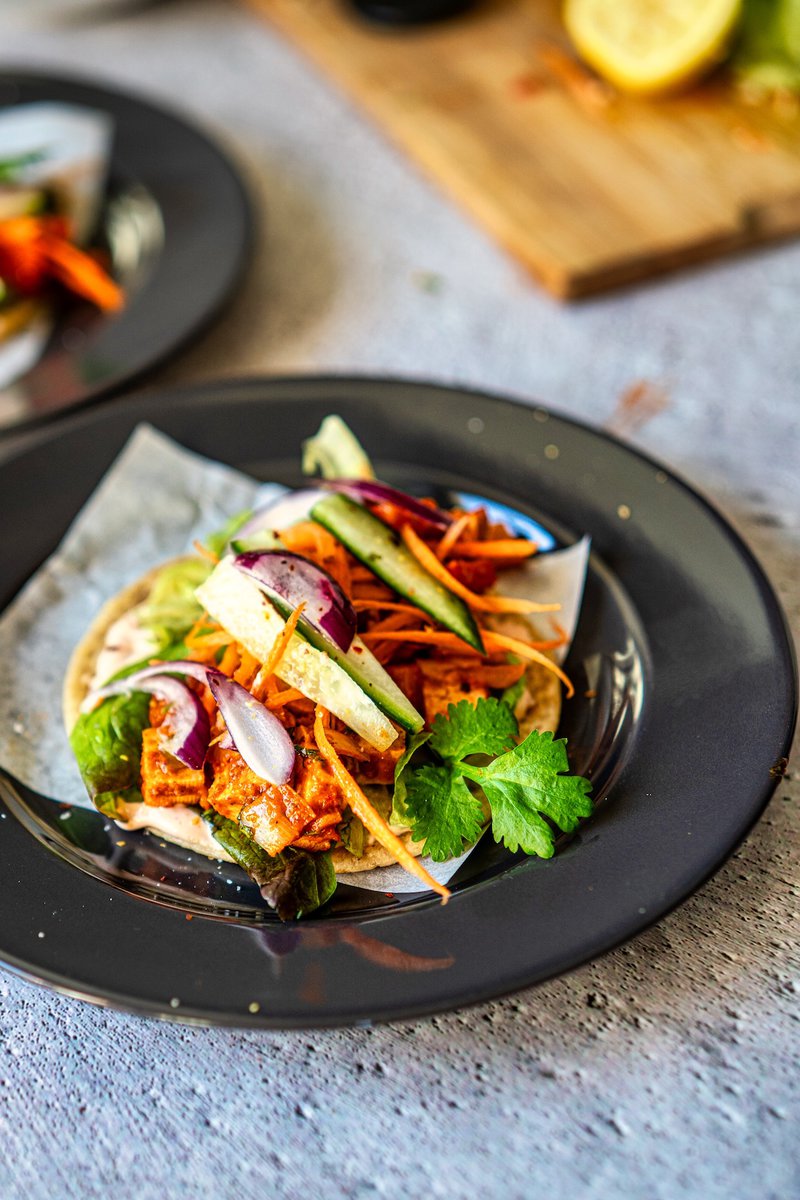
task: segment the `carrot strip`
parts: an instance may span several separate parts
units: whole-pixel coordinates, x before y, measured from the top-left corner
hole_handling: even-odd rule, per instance
[[[568,699],[574,695],[574,686],[569,678],[553,660],[549,658],[532,644],[504,634],[486,631],[481,631],[487,649],[501,648],[538,663],[556,675],[565,685]],[[542,647],[553,648],[563,644],[563,639],[548,643],[539,643]]]
[[[51,269],[51,273],[69,288],[95,304],[104,311],[118,311],[124,305],[124,294],[119,287],[91,256],[68,241],[46,234],[42,239],[42,247]]]
[[[558,604],[541,604],[531,601],[509,597],[481,595],[476,594],[462,584],[446,569],[433,552],[414,531],[410,526],[406,525],[401,532],[404,543],[421,565],[433,576],[449,590],[462,599],[475,611],[498,613],[526,613],[558,611],[562,607]]]
[[[266,676],[275,674],[294,633],[300,616],[305,608],[305,602],[301,602],[290,615],[281,633],[276,640],[260,673]]]
[[[394,593],[387,587],[377,585],[375,586],[368,586],[364,583],[355,582],[352,587],[351,596],[352,600],[369,600],[373,601],[392,600]]]
[[[524,559],[535,555],[538,551],[536,544],[524,539],[498,538],[484,541],[461,541],[450,550],[450,556],[458,558],[469,558],[474,559],[481,558]],[[437,557],[443,557],[437,550]]]
[[[412,613],[400,612],[392,612],[387,616],[373,623],[370,627],[370,632],[378,632],[382,630],[396,630],[405,628],[410,626],[411,621],[419,625],[419,610],[412,610]]]
[[[566,674],[549,658],[541,650],[551,649],[564,644],[564,638],[534,644],[505,635],[482,629],[481,633],[486,651],[506,650],[540,664],[558,676],[566,686],[568,696],[574,695],[574,687]],[[455,650],[462,655],[466,648],[464,643],[453,634],[430,630],[412,631],[383,631],[375,634],[365,633],[361,638],[368,643],[372,640],[387,642],[392,641],[402,641],[439,646]]]
[[[305,698],[302,692],[295,688],[289,688],[276,692],[268,697],[266,702],[267,706],[270,710],[280,708],[291,702]]]
[[[215,565],[219,563],[219,557],[207,547],[197,540],[193,540],[193,547],[200,556],[206,559]]]
[[[441,895],[444,903],[450,898],[451,893],[446,887],[433,879],[390,828],[372,805],[357,783],[343,765],[327,736],[324,725],[325,709],[317,704],[315,713],[314,734],[318,750],[327,763],[353,812],[376,839],[396,860],[403,868],[416,877],[426,886]]]
[[[471,523],[471,513],[464,513],[450,525],[440,540],[436,548],[436,557],[442,562],[451,552],[453,547]]]
[[[247,687],[252,683],[259,669],[259,661],[243,647],[239,647],[240,653],[240,663],[233,676],[235,682]]]
[[[199,635],[202,629],[207,629],[211,619],[205,610],[195,622],[187,634],[185,640],[187,642],[192,638]]]
[[[386,641],[404,641],[418,643],[424,645],[432,645],[454,651],[460,654],[474,653],[476,657],[480,657],[480,651],[470,647],[454,634],[436,629],[427,630],[389,631],[367,632],[361,635],[363,641],[367,643]]]
[[[354,607],[358,611],[368,611],[378,609],[411,615],[424,620],[433,620],[426,613],[412,605],[406,603],[380,599],[357,599],[352,602]]]
[[[220,672],[228,676],[232,676],[239,664],[239,653],[237,645],[231,641],[227,647],[219,664],[218,668]]]
[[[218,648],[231,642],[232,636],[222,629],[203,634],[196,635],[193,639],[194,644]]]

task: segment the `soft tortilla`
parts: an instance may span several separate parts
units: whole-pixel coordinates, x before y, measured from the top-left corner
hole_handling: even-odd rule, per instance
[[[94,676],[97,660],[104,646],[108,632],[116,621],[147,600],[154,582],[162,567],[157,567],[110,599],[99,611],[87,632],[74,651],[66,672],[63,693],[63,711],[68,734],[77,720]],[[520,729],[520,741],[534,729],[555,732],[559,721],[561,706],[561,686],[557,677],[541,665],[532,662],[526,670],[524,691],[515,709]],[[359,859],[340,846],[331,852],[334,868],[338,876],[396,864],[394,857],[379,844],[369,844]],[[524,617],[504,616],[492,618],[491,626],[512,636],[531,638],[533,631]],[[159,835],[191,850],[212,858],[204,841],[179,840],[159,829]],[[413,841],[410,832],[400,835],[408,850],[416,857],[422,854],[423,843]]]

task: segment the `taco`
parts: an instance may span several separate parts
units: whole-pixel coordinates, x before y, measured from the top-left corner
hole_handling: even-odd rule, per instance
[[[365,477],[364,458],[359,463],[361,477],[289,497],[227,529],[198,555],[163,564],[123,590],[102,608],[73,654],[64,683],[64,718],[85,782],[98,808],[128,828],[145,828],[198,852],[244,865],[281,916],[300,916],[326,900],[339,876],[399,863],[446,899],[449,893],[417,860],[424,853],[438,860],[458,855],[491,824],[496,839],[537,854],[552,853],[547,817],[567,829],[586,813],[588,784],[579,780],[571,805],[538,803],[526,814],[505,812],[511,787],[526,788],[526,773],[550,770],[556,794],[565,764],[545,763],[562,744],[553,742],[566,677],[550,656],[560,636],[544,637],[532,622],[546,606],[498,595],[504,571],[531,557],[536,549],[489,520],[483,510],[445,512]],[[516,784],[498,783],[506,760]]]

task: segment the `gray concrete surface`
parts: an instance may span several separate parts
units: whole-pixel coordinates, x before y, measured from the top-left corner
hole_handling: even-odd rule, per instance
[[[798,788],[794,768],[747,842],[715,879],[657,928],[574,975],[497,1003],[407,1026],[305,1035],[192,1030],[102,1011],[0,973],[0,1195],[11,1200],[238,1196],[497,1197],[788,1200],[800,1195],[798,1140]],[[16,27],[2,38],[5,63],[90,73],[185,110],[218,136],[243,168],[263,216],[262,235],[243,294],[216,328],[157,378],[178,382],[251,371],[367,371],[400,373],[503,390],[621,430],[699,485],[721,505],[757,551],[800,629],[800,395],[800,244],[770,249],[567,309],[552,303],[478,230],[446,201],[292,50],[253,17],[219,0],[185,0],[65,29]],[[638,379],[665,388],[666,401],[649,421],[623,417],[619,397]]]

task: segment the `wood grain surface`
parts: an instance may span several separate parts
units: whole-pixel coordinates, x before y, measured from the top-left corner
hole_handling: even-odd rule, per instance
[[[343,0],[247,0],[354,97],[428,174],[450,193],[556,297],[569,299],[800,230],[800,116],[792,109],[745,105],[722,80],[671,100],[645,101],[616,95],[591,82],[569,57],[556,3],[546,0],[483,0],[470,14],[431,27],[391,30],[363,23]]]

